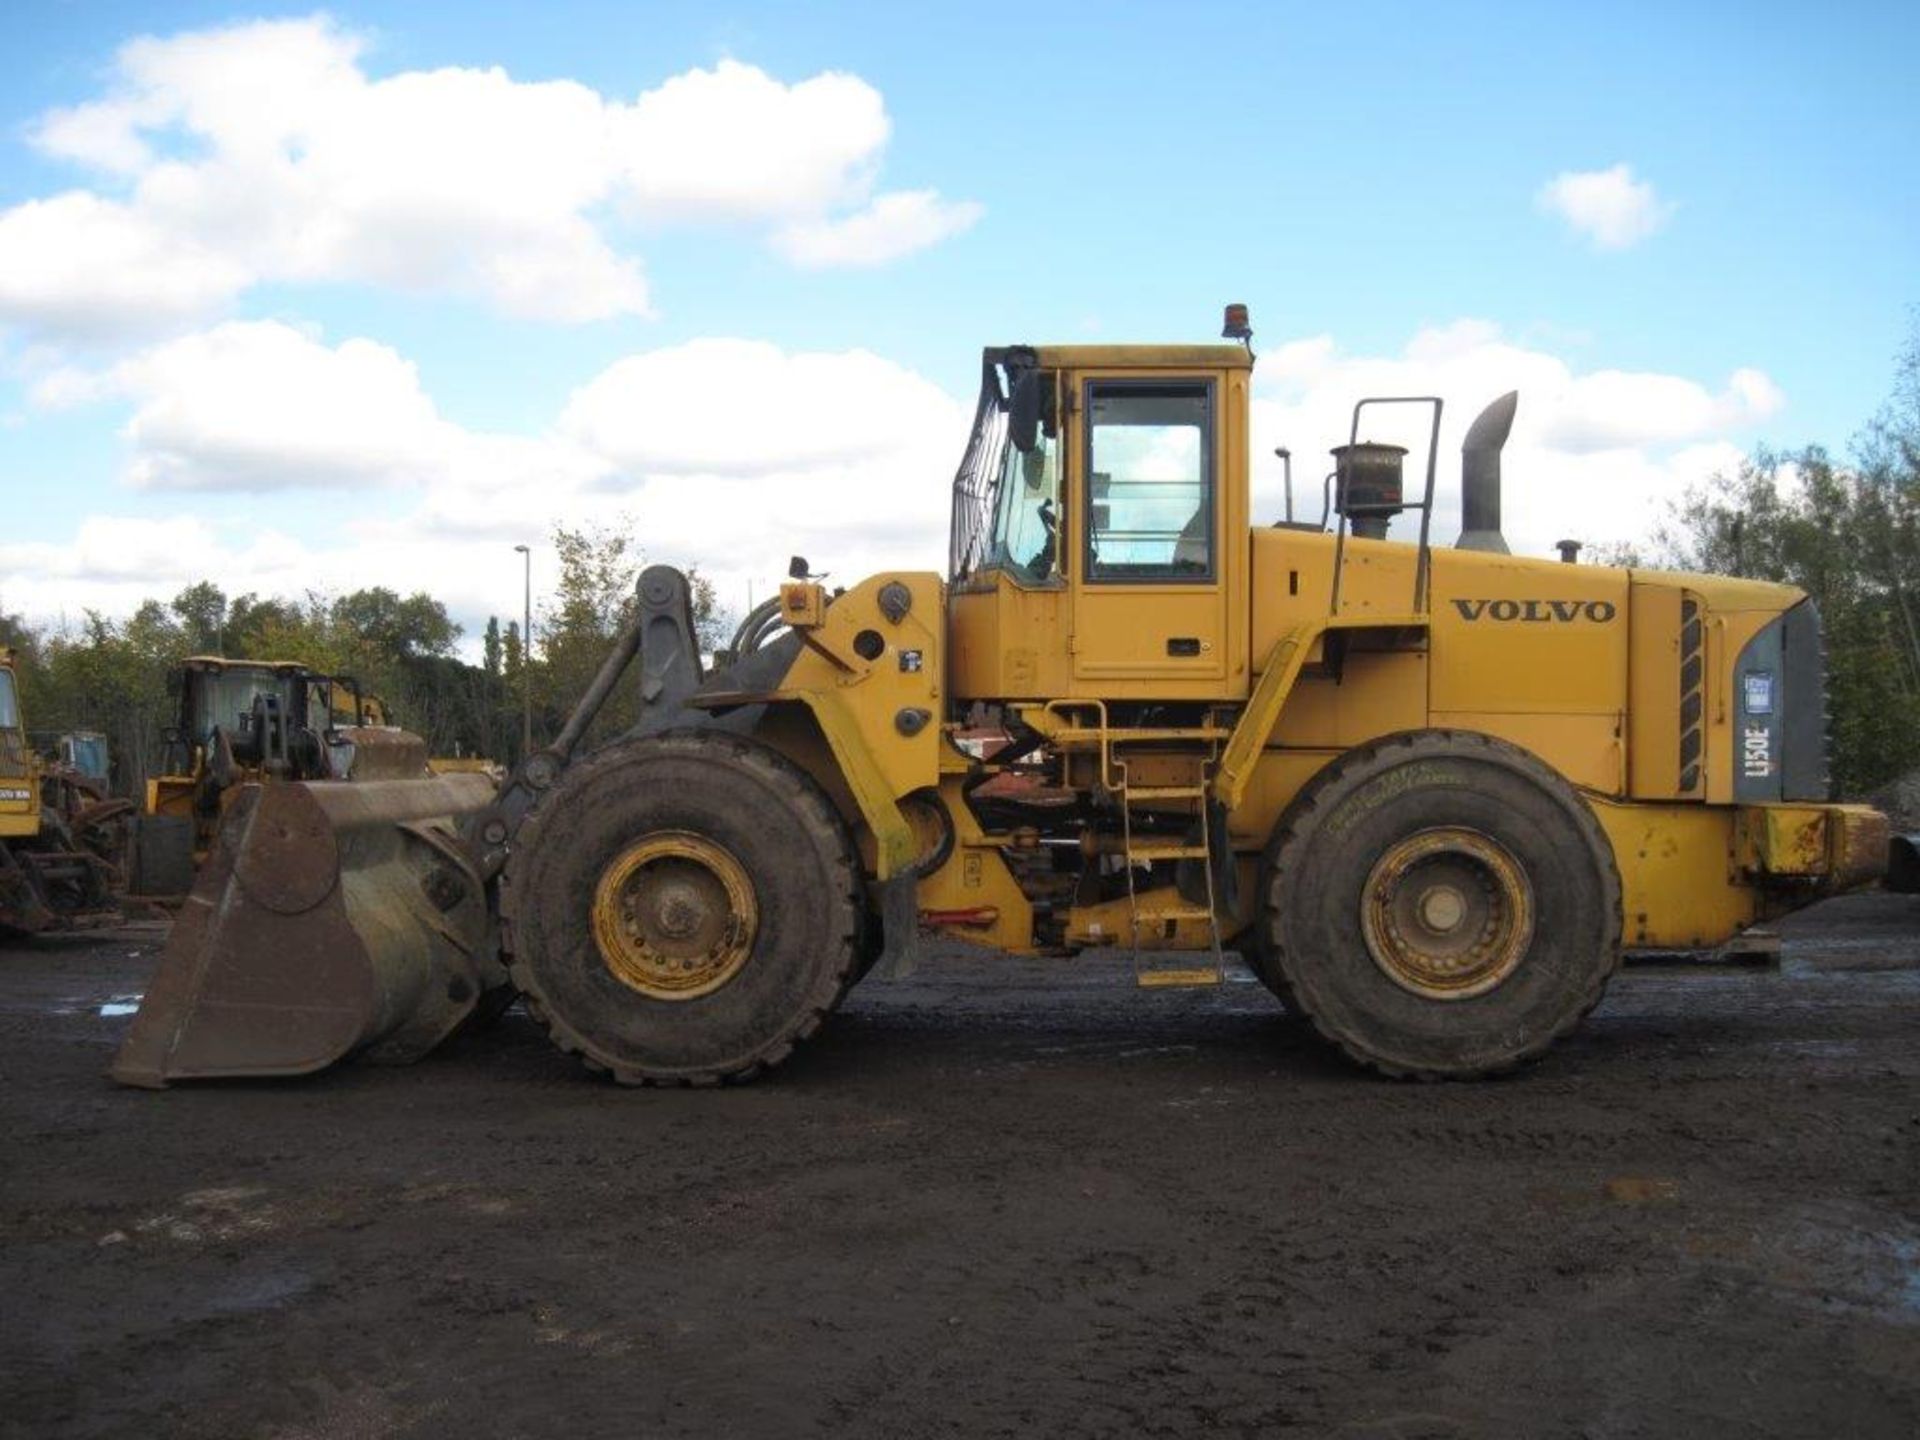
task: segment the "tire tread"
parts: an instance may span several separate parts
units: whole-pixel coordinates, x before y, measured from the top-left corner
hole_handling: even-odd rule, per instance
[[[801,1044],[815,1036],[856,979],[859,932],[858,875],[846,826],[809,776],[789,761],[761,744],[721,730],[675,729],[638,740],[615,742],[570,767],[536,804],[516,838],[500,880],[501,945],[513,981],[530,1016],[559,1050],[577,1058],[586,1068],[629,1087],[700,1088],[748,1082],[787,1061]],[[784,795],[794,813],[830,857],[844,899],[842,933],[834,943],[840,962],[827,972],[792,1025],[743,1063],[701,1071],[664,1073],[611,1061],[602,1056],[545,1001],[536,972],[514,946],[516,903],[514,854],[535,852],[548,826],[561,822],[564,795],[593,785],[608,771],[630,761],[636,751],[709,751],[724,762],[752,771]]]
[[[1619,873],[1610,842],[1587,804],[1561,774],[1524,748],[1483,732],[1429,729],[1396,733],[1362,744],[1329,764],[1310,780],[1286,811],[1267,848],[1261,888],[1262,910],[1259,929],[1266,979],[1289,1009],[1307,1018],[1319,1036],[1356,1063],[1392,1078],[1421,1081],[1484,1078],[1510,1073],[1530,1065],[1581,1024],[1598,1004],[1620,963],[1624,910]],[[1549,794],[1572,800],[1568,807],[1602,870],[1602,882],[1610,899],[1609,963],[1597,970],[1586,992],[1561,1020],[1504,1061],[1465,1071],[1406,1065],[1378,1054],[1356,1027],[1316,1012],[1294,972],[1304,958],[1289,953],[1272,898],[1298,848],[1311,843],[1314,830],[1343,796],[1339,793],[1385,762],[1402,763],[1430,751],[1449,756],[1475,751],[1531,780]]]

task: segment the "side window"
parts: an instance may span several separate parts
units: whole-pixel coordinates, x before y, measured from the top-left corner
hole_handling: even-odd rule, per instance
[[[1032,449],[1023,453],[1010,443],[1005,448],[1004,467],[996,487],[996,510],[993,537],[986,562],[989,566],[1016,571],[1023,577],[1034,582],[1058,581],[1061,565],[1058,547],[1059,528],[1057,511],[1061,465],[1059,431],[1040,432]]]
[[[1088,385],[1086,559],[1087,579],[1096,582],[1157,581],[1202,581],[1214,578],[1215,491],[1212,460],[1212,390],[1206,382],[1094,381]]]

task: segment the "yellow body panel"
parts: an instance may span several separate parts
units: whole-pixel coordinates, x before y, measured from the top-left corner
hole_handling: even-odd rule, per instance
[[[1627,804],[1589,795],[1594,811],[1611,842],[1621,877],[1625,944],[1638,947],[1684,949],[1716,945],[1764,917],[1762,892],[1742,881],[1733,863],[1733,835],[1736,813],[1732,809],[1691,805]]]
[[[40,765],[27,745],[24,723],[18,709],[14,653],[10,647],[0,647],[0,674],[15,705],[11,721],[0,733],[0,839],[30,839],[40,832]]]
[[[884,880],[909,864],[917,851],[912,829],[898,809],[898,799],[938,782],[943,713],[944,587],[937,575],[907,572],[870,578],[826,604],[817,587],[804,583],[783,586],[783,605],[805,645],[776,691],[762,699],[804,704],[831,750],[835,771],[857,810],[848,819],[863,821],[873,838],[874,877]],[[910,603],[897,620],[887,616],[880,598],[889,585],[904,588]]]
[[[956,694],[1034,698],[1070,694],[1073,682],[1069,647],[1072,634],[1072,599],[1064,583],[1045,585],[1025,582],[1001,570],[949,591],[950,673]]]
[[[1008,867],[1004,853],[1009,837],[984,833],[960,794],[964,773],[950,773],[942,779],[940,794],[955,825],[955,845],[943,865],[918,882],[916,903],[923,917],[961,912],[991,912],[988,919],[940,926],[946,933],[1012,953],[1029,953],[1035,948],[1032,904]]]

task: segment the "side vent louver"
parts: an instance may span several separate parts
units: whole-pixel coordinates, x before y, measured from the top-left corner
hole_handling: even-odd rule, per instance
[[[1679,787],[1682,794],[1696,794],[1701,788],[1704,739],[1704,632],[1697,599],[1689,594],[1682,598],[1680,637],[1680,668]]]

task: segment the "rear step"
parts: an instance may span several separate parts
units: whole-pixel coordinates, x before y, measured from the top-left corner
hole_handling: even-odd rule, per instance
[[[1221,984],[1224,978],[1221,970],[1207,967],[1189,968],[1136,969],[1136,983],[1139,988],[1202,988]]]

